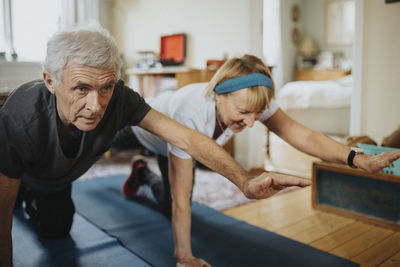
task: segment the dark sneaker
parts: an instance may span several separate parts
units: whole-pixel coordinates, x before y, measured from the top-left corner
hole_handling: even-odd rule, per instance
[[[122,194],[127,198],[131,198],[135,197],[138,190],[139,186],[143,184],[140,180],[138,176],[139,171],[143,168],[147,168],[147,164],[144,160],[140,159],[136,160],[132,163],[132,169],[131,173],[127,178],[124,183],[122,187]]]

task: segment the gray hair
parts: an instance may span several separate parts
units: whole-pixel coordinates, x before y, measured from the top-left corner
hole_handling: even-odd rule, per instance
[[[114,39],[111,36],[105,29],[97,28],[99,29],[76,29],[68,31],[63,31],[55,33],[49,40],[47,44],[47,49],[46,58],[43,64],[44,70],[50,73],[56,86],[60,86],[63,72],[67,64],[71,63],[78,65],[84,65],[99,68],[114,68],[118,80],[120,77],[121,61],[118,49]]]

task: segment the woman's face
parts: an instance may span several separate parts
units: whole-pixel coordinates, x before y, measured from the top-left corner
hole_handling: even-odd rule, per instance
[[[264,110],[252,111],[247,107],[248,89],[244,88],[234,92],[230,95],[222,94],[216,94],[216,103],[217,117],[221,123],[225,126],[229,127],[232,131],[236,133],[242,131],[246,126],[251,127],[253,126],[255,120],[259,120]]]

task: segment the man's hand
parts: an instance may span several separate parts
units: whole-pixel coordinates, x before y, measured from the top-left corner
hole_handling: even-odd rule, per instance
[[[355,166],[356,166],[365,170],[371,173],[379,172],[379,171],[388,166],[393,162],[398,159],[400,158],[400,150],[396,150],[398,151],[386,151],[382,153],[375,156],[373,156],[366,154],[357,154],[354,159],[353,161]]]
[[[184,258],[180,259],[177,259],[177,267],[211,267],[211,265],[210,265],[202,259],[191,256],[191,257]]]
[[[244,185],[242,191],[247,198],[254,199],[262,199],[267,198],[275,194],[281,190],[291,186],[296,186],[305,187],[311,185],[311,181],[289,175],[274,173],[263,173],[255,178],[248,180]]]

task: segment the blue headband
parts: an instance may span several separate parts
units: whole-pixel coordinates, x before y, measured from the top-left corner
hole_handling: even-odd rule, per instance
[[[269,77],[263,74],[259,73],[251,73],[253,74],[249,74],[229,79],[219,83],[214,89],[215,92],[220,94],[227,93],[246,88],[254,86],[265,86],[271,89],[272,90],[274,89],[272,81]]]

